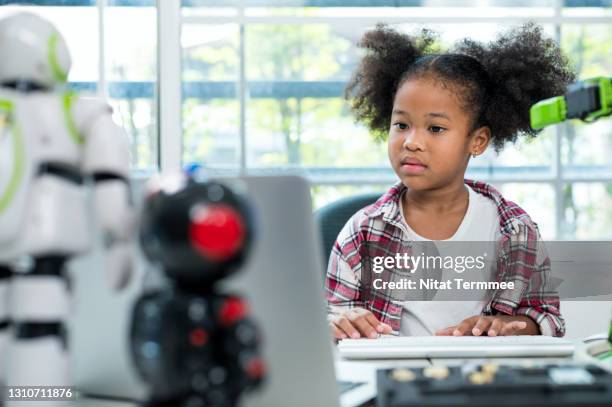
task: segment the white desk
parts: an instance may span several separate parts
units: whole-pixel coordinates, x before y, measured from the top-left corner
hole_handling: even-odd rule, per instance
[[[471,359],[457,358],[406,359],[396,360],[344,360],[340,358],[336,352],[334,355],[337,379],[340,381],[375,383],[377,369],[399,367],[412,367],[416,368],[434,365],[455,366],[470,363],[492,362],[497,364],[516,365],[554,363],[561,363],[574,360],[580,363],[585,363],[590,361],[584,356],[584,348],[579,341],[576,341],[577,345],[576,353],[573,357],[561,358],[475,358]],[[135,407],[139,404],[134,403],[114,401],[108,401],[97,399],[90,400],[84,399],[75,404],[79,407]]]
[[[339,358],[336,352],[335,356],[336,376],[338,381],[355,382],[375,382],[376,372],[378,369],[398,367],[412,367],[417,368],[430,366],[431,362],[427,359],[414,359],[392,360],[346,360]]]

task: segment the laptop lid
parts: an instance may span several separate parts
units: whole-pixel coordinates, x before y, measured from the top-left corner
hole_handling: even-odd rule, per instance
[[[250,177],[223,180],[246,193],[253,204],[256,216],[257,234],[253,249],[243,269],[224,283],[224,288],[243,295],[251,305],[253,315],[263,334],[263,352],[268,368],[267,381],[260,391],[243,398],[246,407],[295,406],[339,406],[339,395],[334,371],[331,339],[325,316],[325,309],[322,286],[320,250],[312,216],[310,189],[307,181],[298,177],[285,176],[281,177]],[[146,389],[137,376],[132,366],[127,342],[132,306],[142,289],[141,281],[147,265],[143,258],[139,259],[135,279],[126,292],[115,295],[106,287],[102,253],[96,252],[72,263],[72,270],[76,307],[71,328],[71,343],[76,386],[89,394],[141,400],[146,396]],[[141,198],[141,185],[136,185],[136,198]]]

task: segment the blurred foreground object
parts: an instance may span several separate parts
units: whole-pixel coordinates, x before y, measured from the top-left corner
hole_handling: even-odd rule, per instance
[[[240,296],[224,292],[220,283],[242,265],[251,247],[254,233],[252,214],[245,199],[223,184],[216,182],[200,182],[186,174],[179,176],[168,176],[153,184],[145,201],[140,228],[141,245],[148,259],[160,265],[168,279],[168,285],[142,296],[134,307],[131,331],[131,349],[135,364],[141,376],[150,386],[150,398],[146,406],[193,406],[232,407],[238,405],[241,393],[259,386],[266,371],[261,355],[259,331],[250,318],[248,305]]]
[[[6,384],[12,386],[70,386],[68,367],[69,344],[65,321],[69,314],[71,298],[65,265],[71,258],[89,251],[92,247],[93,225],[90,206],[94,206],[99,227],[103,230],[107,262],[106,269],[111,287],[118,288],[125,286],[131,271],[130,241],[133,215],[128,181],[129,173],[129,152],[126,134],[112,121],[112,109],[102,100],[82,97],[67,90],[65,86],[71,64],[69,51],[61,34],[50,22],[31,13],[18,13],[0,20],[0,359],[7,355]],[[25,272],[17,272],[15,265],[28,260],[30,265]],[[89,199],[85,191],[89,185],[93,191],[93,199]]]

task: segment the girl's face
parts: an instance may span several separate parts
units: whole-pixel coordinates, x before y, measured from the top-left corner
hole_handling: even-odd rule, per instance
[[[417,78],[408,80],[401,85],[395,96],[389,134],[388,149],[389,158],[394,170],[404,185],[415,190],[428,190],[441,188],[456,182],[462,183],[470,154],[483,152],[490,138],[487,128],[478,129],[471,135],[469,134],[470,116],[461,106],[455,95],[447,88],[429,78]]]

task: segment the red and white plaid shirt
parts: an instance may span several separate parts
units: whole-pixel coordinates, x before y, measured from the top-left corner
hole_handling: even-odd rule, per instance
[[[496,243],[502,248],[497,255],[497,276],[500,281],[514,282],[514,290],[497,290],[482,311],[483,315],[505,314],[510,315],[525,315],[533,319],[539,326],[542,335],[563,336],[565,332],[565,323],[560,314],[559,294],[547,284],[550,278],[550,261],[536,225],[525,211],[513,202],[507,200],[493,187],[483,182],[464,180],[475,191],[491,199],[497,205],[500,224],[501,239]],[[362,287],[373,282],[361,282],[365,242],[375,242],[380,246],[397,247],[406,241],[400,207],[400,198],[406,187],[399,182],[374,203],[362,209],[352,216],[340,233],[331,253],[326,276],[325,287],[329,315],[335,315],[353,307],[367,308],[381,321],[390,325],[395,335],[399,334],[403,307],[402,302],[393,299],[390,292],[380,290],[374,295],[365,296]]]

